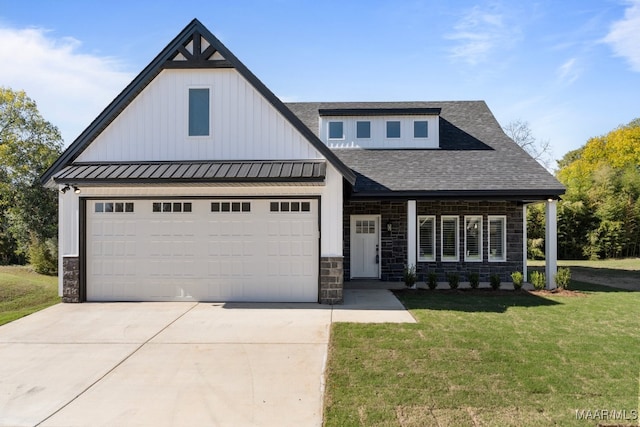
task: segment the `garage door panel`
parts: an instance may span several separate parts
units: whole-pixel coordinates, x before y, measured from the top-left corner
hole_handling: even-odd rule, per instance
[[[318,265],[319,261],[316,202],[310,200],[311,210],[306,212],[283,212],[270,210],[270,200],[251,200],[240,210],[231,201],[228,206],[236,212],[213,212],[212,200],[197,200],[167,203],[151,200],[136,200],[134,212],[93,212],[93,201],[87,202],[87,299],[97,301],[122,300],[141,301],[146,300],[169,301],[195,300],[206,301],[317,301]],[[278,206],[293,207],[293,203],[277,202]],[[192,208],[186,213],[182,207],[189,202]],[[154,211],[156,203],[160,203],[158,211]]]

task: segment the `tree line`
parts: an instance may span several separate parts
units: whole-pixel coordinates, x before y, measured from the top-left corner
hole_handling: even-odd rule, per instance
[[[566,153],[558,163],[557,177],[568,189],[558,204],[558,258],[563,259],[601,259],[640,256],[640,117],[601,136],[590,138],[581,148]],[[544,206],[535,204],[528,211],[529,256],[533,258],[543,257],[544,219]]]
[[[28,97],[24,91],[15,91],[0,86],[0,264],[20,264],[31,263],[38,272],[52,274],[57,273],[57,192],[43,187],[40,182],[40,177],[62,152],[62,139],[59,130],[41,116],[34,101]]]

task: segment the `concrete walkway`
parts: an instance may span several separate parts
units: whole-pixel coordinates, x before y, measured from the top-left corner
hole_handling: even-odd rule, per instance
[[[109,426],[152,425],[156,426],[215,425],[269,426],[296,425],[321,425],[323,381],[331,321],[382,322],[416,322],[388,290],[346,290],[344,305],[334,307],[315,304],[114,303],[60,304],[0,327],[0,426]]]

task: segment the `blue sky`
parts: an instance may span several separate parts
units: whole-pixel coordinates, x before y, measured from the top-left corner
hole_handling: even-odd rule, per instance
[[[588,140],[640,116],[640,0],[441,1],[427,0],[312,1],[298,0],[174,1],[0,0],[0,86],[24,90],[37,102],[42,115],[60,129],[68,145],[154,56],[193,18],[198,18],[283,101],[328,101],[485,100],[502,126],[516,119],[527,121],[537,139],[550,141],[555,160]]]

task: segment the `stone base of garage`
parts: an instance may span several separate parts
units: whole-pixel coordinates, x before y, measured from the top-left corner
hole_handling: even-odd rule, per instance
[[[80,282],[79,278],[80,274],[80,265],[78,257],[63,257],[63,291],[62,302],[69,303],[77,303],[81,302],[80,293]]]
[[[343,304],[343,257],[321,257],[320,264],[320,304]]]

